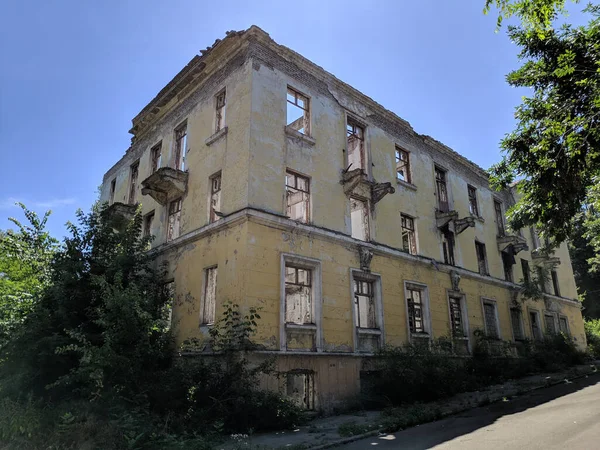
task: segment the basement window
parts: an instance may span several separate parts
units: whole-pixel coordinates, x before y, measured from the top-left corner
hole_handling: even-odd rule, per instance
[[[397,180],[402,181],[407,183],[411,183],[410,164],[410,153],[400,148],[396,147],[395,155],[396,163],[396,174]]]
[[[405,214],[401,214],[401,222],[402,244],[402,248],[409,253],[415,255],[417,254],[416,239],[414,222],[413,218]]]
[[[224,128],[225,124],[225,115],[226,95],[226,91],[224,88],[221,92],[216,95],[215,100],[216,115],[215,118],[215,132],[217,132]]]
[[[167,234],[167,242],[171,241],[179,237],[180,233],[181,210],[182,208],[182,199],[178,197],[178,199],[171,201],[169,205],[168,223]]]
[[[314,373],[309,371],[299,370],[286,373],[286,394],[288,398],[299,407],[306,410],[314,410]]]
[[[468,195],[469,207],[469,211],[472,216],[478,217],[480,216],[479,211],[477,200],[477,190],[474,186],[468,185]]]
[[[200,323],[203,325],[209,325],[215,323],[216,297],[217,278],[218,268],[216,266],[205,269],[204,274],[204,294],[203,305],[201,313]]]
[[[350,197],[351,213],[351,217],[352,237],[364,241],[369,241],[369,218],[368,205],[367,201],[354,197]]]
[[[290,87],[288,87],[287,94],[287,127],[307,136],[310,136],[310,121],[309,98]]]
[[[156,172],[161,166],[161,158],[162,142],[160,142],[152,148],[150,152],[151,154],[151,172],[152,174]]]
[[[364,139],[364,127],[360,125],[352,119],[348,118],[347,123],[347,144],[348,160],[347,162],[350,170],[359,169],[365,170],[366,166]]]
[[[288,170],[286,173],[286,205],[287,209],[286,213],[289,218],[305,223],[309,222],[310,196],[310,192],[309,187],[310,183],[310,179]]]
[[[185,154],[187,147],[187,122],[186,121],[175,130],[175,147],[174,164],[174,168],[181,171],[185,170]]]
[[[129,200],[129,204],[135,204],[136,202],[137,186],[137,182],[139,174],[139,161],[137,161],[130,166],[130,179]]]
[[[211,191],[210,196],[210,202],[209,219],[210,223],[214,222],[222,216],[221,211],[221,180],[222,182],[221,172],[217,173],[219,174],[213,175],[210,179],[210,187]]]
[[[143,229],[143,236],[146,237],[150,237],[151,235],[151,231],[154,219],[155,214],[154,210],[144,216]]]
[[[478,266],[478,270],[480,274],[485,275],[489,275],[487,264],[487,260],[485,244],[477,241],[475,241],[475,246],[477,258]]]
[[[109,204],[113,204],[114,202],[114,198],[116,190],[116,178],[111,181],[110,186],[109,200]]]
[[[286,323],[301,325],[310,324],[314,324],[313,295],[312,270],[305,268],[286,264],[285,269],[285,319]]]

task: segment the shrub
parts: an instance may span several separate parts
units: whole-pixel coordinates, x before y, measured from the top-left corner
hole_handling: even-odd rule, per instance
[[[595,358],[600,358],[600,319],[596,319],[594,320],[586,320],[584,324],[585,328],[585,332],[588,346],[588,350],[591,356]]]

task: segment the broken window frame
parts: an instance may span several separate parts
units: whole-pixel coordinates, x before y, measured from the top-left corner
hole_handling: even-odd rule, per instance
[[[440,167],[436,166],[434,168],[436,187],[437,207],[440,212],[446,212],[450,211],[450,206],[448,189],[447,184],[447,173],[448,171]]]
[[[485,243],[475,240],[475,244],[476,254],[478,266],[478,273],[482,275],[489,276],[489,272],[487,259],[487,255]]]
[[[132,205],[136,204],[137,196],[137,182],[139,175],[139,159],[130,166],[130,173],[129,194],[128,203]]]
[[[167,238],[167,242],[171,241],[178,238],[180,234],[182,203],[182,196],[169,202],[168,209]]]
[[[353,277],[353,286],[355,321],[355,327],[358,329],[379,329],[377,317],[377,308],[375,294],[375,281],[371,279],[363,278],[355,274]],[[361,308],[361,298],[366,299],[366,324],[362,324]],[[362,304],[365,304],[364,300]]]
[[[351,196],[350,199],[350,209],[351,235],[353,238],[361,240],[367,242],[370,240],[370,218],[369,205],[368,200],[361,197]],[[358,204],[362,205],[363,214],[362,219],[362,233],[355,233],[355,222],[352,218],[352,213],[355,211],[359,211],[359,208],[354,208],[354,205],[358,205]]]
[[[485,333],[487,337],[495,339],[500,339],[500,326],[498,316],[498,309],[496,301],[491,299],[482,298],[482,310],[484,326]],[[493,316],[490,315],[490,310],[493,314]]]
[[[216,319],[217,288],[218,278],[218,264],[204,269],[204,274],[202,306],[200,314],[200,326],[209,326],[214,324]]]
[[[304,223],[309,223],[310,219],[310,178],[288,169],[286,173],[285,189],[286,193],[286,215],[290,219]],[[293,217],[292,213],[296,210],[295,206],[302,203],[304,204],[303,211],[303,217]],[[294,203],[291,203],[295,194],[299,194],[300,200]],[[305,188],[302,189],[299,182],[303,182]]]
[[[221,130],[225,127],[226,98],[226,88],[225,88],[215,95],[215,134]]]
[[[510,282],[514,282],[514,274],[513,265],[509,255],[505,252],[501,250],[501,256],[503,267],[505,280]]]
[[[162,154],[162,141],[157,144],[151,148],[150,153],[150,160],[151,174],[155,173],[161,166]]]
[[[412,217],[405,214],[401,213],[401,232],[402,248],[410,254],[415,255],[417,254],[417,245],[415,225],[415,219]]]
[[[464,297],[459,295],[448,295],[448,301],[450,317],[450,323],[451,333],[453,338],[463,338],[468,337],[463,309],[464,303]]]
[[[285,324],[302,325],[316,325],[315,316],[314,293],[314,278],[312,269],[302,265],[299,265],[289,262],[285,264],[284,282],[285,286]],[[290,295],[297,292],[292,292],[292,290],[297,291],[303,291],[307,297],[307,304],[300,306],[301,315],[305,316],[301,321],[290,320],[291,316],[295,315],[290,308]],[[302,272],[306,274],[305,281],[301,281],[300,274]],[[289,279],[291,274],[293,278],[293,281]],[[302,298],[298,301],[302,302]]]
[[[219,172],[215,174],[209,178],[210,187],[209,206],[209,223],[212,223],[220,219],[220,216],[216,213],[221,213],[222,181],[222,174],[219,170]]]
[[[550,272],[551,274],[551,278],[553,286],[554,295],[560,297],[560,289],[558,277],[558,274],[556,270],[552,269]]]
[[[454,251],[455,247],[455,235],[447,226],[441,231],[442,235],[442,252],[445,264],[455,266],[455,255]]]
[[[502,210],[502,202],[494,198],[493,203],[494,201],[495,220],[496,220],[498,236],[502,237],[506,235],[506,231],[504,223],[504,216]]]
[[[346,127],[347,167],[351,170],[360,169],[366,173],[367,171],[367,163],[365,143],[365,133],[366,127],[348,115],[346,123]],[[357,167],[355,163],[357,158],[360,163],[361,164]],[[357,145],[353,144],[356,139]],[[358,155],[354,154],[358,150]]]
[[[310,98],[292,87],[288,86],[287,88],[286,103],[286,128],[293,130],[306,136],[311,136],[310,117]],[[289,108],[288,104],[302,111],[302,116],[290,122],[291,118],[289,116]],[[300,106],[300,102],[303,102],[304,106]],[[291,96],[292,100],[289,100]]]
[[[396,177],[397,181],[406,182],[404,183],[412,184],[412,180],[410,166],[410,153],[407,151],[397,146],[396,146],[395,150],[396,172]]]
[[[111,181],[110,185],[109,196],[109,204],[113,204],[116,191],[116,178],[113,178]]]
[[[175,136],[175,149],[173,161],[173,168],[181,171],[185,171],[185,163],[187,144],[187,121],[185,121],[177,127],[174,132]]]
[[[469,210],[469,211],[471,215],[476,217],[480,217],[480,216],[477,199],[477,189],[471,185],[467,185],[468,190]]]
[[[517,307],[511,307],[509,311],[513,336],[513,341],[522,341],[526,339],[523,324],[523,317],[521,308]]]
[[[545,324],[544,330],[546,335],[552,335],[557,334],[557,332],[556,317],[554,313],[548,312],[544,312],[544,326]]]
[[[404,288],[408,331],[412,342],[412,337],[421,338],[425,337],[428,339],[430,335],[429,300],[427,286],[411,282],[405,282]],[[418,293],[418,302],[415,301],[415,293]]]
[[[532,337],[535,340],[543,340],[543,331],[541,327],[541,322],[540,315],[539,311],[535,310],[529,310],[529,318]]]
[[[521,258],[521,267],[523,275],[523,282],[528,284],[531,280],[531,271],[528,260]]]
[[[150,237],[151,235],[151,231],[155,215],[155,211],[153,209],[152,211],[148,213],[144,216],[143,227],[143,237]]]

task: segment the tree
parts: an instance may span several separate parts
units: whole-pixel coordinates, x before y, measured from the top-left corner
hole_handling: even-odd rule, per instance
[[[557,30],[547,26],[542,33],[531,32],[527,27],[509,27],[508,34],[521,48],[520,58],[526,61],[522,67],[509,74],[507,80],[511,86],[531,88],[532,93],[516,110],[517,128],[504,138],[501,145],[505,153],[503,160],[490,169],[492,185],[499,189],[516,179],[521,179],[519,186],[522,197],[508,214],[511,226],[516,229],[533,225],[537,226],[544,236],[560,242],[568,238],[573,230],[573,220],[581,209],[592,202],[592,189],[600,180],[600,7],[588,6],[585,11],[592,17],[588,25],[577,27],[566,25]],[[539,4],[553,4],[562,7],[564,2],[544,1]],[[512,4],[530,5],[537,3],[523,0]],[[541,16],[552,19],[554,15]]]
[[[23,204],[18,203],[30,225],[24,225],[15,218],[8,219],[16,225],[17,230],[0,231],[0,348],[4,345],[32,311],[41,294],[48,285],[51,272],[50,268],[53,257],[59,247],[57,240],[50,236],[45,227],[51,212],[47,211],[41,220],[35,212],[28,210]]]
[[[497,21],[498,28],[502,25],[503,19],[515,16],[519,18],[524,28],[541,32],[547,29],[551,28],[553,22],[560,13],[564,13],[566,0],[486,0],[484,11],[486,15],[493,7],[497,8],[499,13]],[[573,0],[577,4],[580,0]]]

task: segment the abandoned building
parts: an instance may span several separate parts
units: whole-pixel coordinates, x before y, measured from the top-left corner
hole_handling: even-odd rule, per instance
[[[500,193],[489,189],[487,172],[433,138],[416,133],[406,121],[294,51],[277,44],[261,29],[252,25],[247,31],[231,32],[192,59],[133,120],[131,148],[104,176],[100,200],[110,203],[115,214],[129,215],[140,202],[144,218],[144,233],[156,236],[151,246],[159,260],[166,261],[174,295],[172,327],[179,343],[193,337],[206,344],[210,327],[219,318],[225,301],[261,308],[256,341],[261,347],[255,358],[275,355],[277,369],[286,376],[264,381],[269,388],[281,389],[308,409],[331,409],[360,390],[360,375],[369,356],[384,345],[400,345],[409,342],[425,345],[435,339],[447,336],[458,356],[471,353],[476,329],[495,339],[516,342],[560,331],[571,335],[580,347],[585,347],[583,321],[567,247],[564,243],[552,254],[543,253],[535,229],[511,231],[505,224],[505,211],[516,201],[514,188]],[[524,301],[519,287],[542,268],[550,275],[542,286],[546,300]],[[200,345],[198,352],[210,352],[210,347]]]

